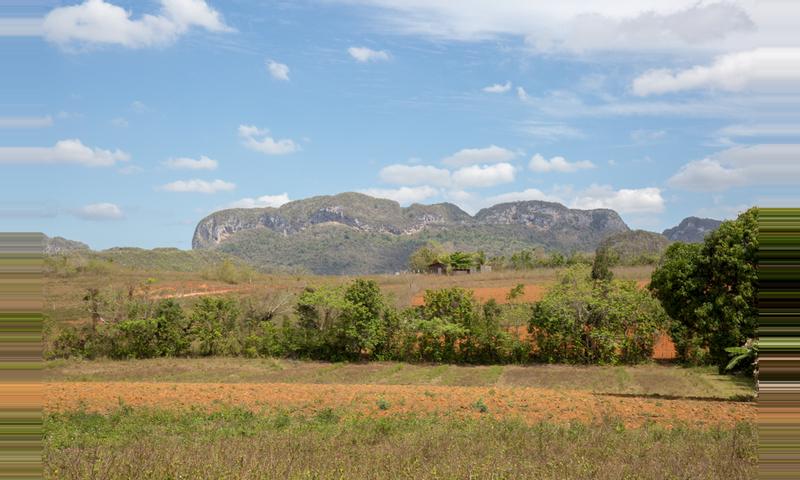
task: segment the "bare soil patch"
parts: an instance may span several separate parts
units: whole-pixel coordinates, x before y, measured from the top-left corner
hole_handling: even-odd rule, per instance
[[[674,400],[634,397],[618,397],[587,392],[532,388],[414,386],[405,385],[271,384],[112,382],[62,382],[45,384],[45,410],[49,412],[84,408],[88,411],[107,412],[119,408],[120,404],[138,407],[181,409],[199,408],[212,411],[224,405],[234,405],[254,411],[289,411],[295,414],[312,415],[329,408],[348,414],[376,416],[413,413],[465,417],[492,416],[498,418],[519,418],[531,424],[542,421],[591,423],[617,419],[630,429],[654,422],[670,428],[678,424],[701,426],[723,425],[731,426],[741,422],[755,422],[755,404],[698,400]]]

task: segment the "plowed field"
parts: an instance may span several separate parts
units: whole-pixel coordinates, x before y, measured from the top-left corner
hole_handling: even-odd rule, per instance
[[[175,409],[199,408],[213,411],[223,405],[234,405],[254,411],[287,411],[295,414],[312,415],[330,407],[343,414],[381,416],[406,413],[447,415],[465,417],[493,416],[499,418],[519,418],[530,423],[542,421],[560,422],[579,421],[583,423],[599,422],[605,419],[618,419],[627,427],[638,427],[651,421],[669,428],[677,424],[700,426],[724,425],[731,426],[739,422],[754,422],[756,412],[754,403],[605,395],[579,391],[532,388],[419,386],[415,385],[341,385],[270,383],[265,384],[130,382],[53,382],[45,386],[45,411],[63,411],[84,408],[90,411],[107,412],[123,406]]]

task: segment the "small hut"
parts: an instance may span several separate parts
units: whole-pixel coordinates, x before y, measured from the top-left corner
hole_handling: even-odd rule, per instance
[[[428,273],[442,275],[447,273],[447,265],[439,261],[435,261],[429,265],[427,269]]]

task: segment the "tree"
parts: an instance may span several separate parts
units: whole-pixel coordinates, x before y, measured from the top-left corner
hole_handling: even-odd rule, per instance
[[[447,253],[444,248],[436,242],[431,241],[414,251],[409,258],[409,268],[413,271],[417,271],[419,272],[426,271],[431,264],[442,259]]]
[[[347,355],[352,358],[356,358],[364,354],[371,356],[381,347],[385,339],[386,331],[384,321],[385,301],[378,285],[374,280],[357,279],[347,287],[343,298],[348,304],[342,317],[339,327],[342,346]]]
[[[239,316],[238,306],[234,300],[229,298],[208,296],[201,298],[194,308],[191,315],[191,328],[200,343],[201,355],[215,355],[237,353],[226,351],[226,336],[231,334],[235,330]]]
[[[646,291],[639,289],[634,282],[614,280],[600,283],[591,280],[588,266],[572,266],[564,273],[557,284],[548,290],[543,299],[535,304],[528,331],[533,335],[538,355],[541,360],[553,362],[598,363],[634,363],[644,361],[650,358],[656,335],[665,325],[667,318],[659,303]]]
[[[613,273],[610,268],[616,263],[616,255],[607,248],[601,247],[596,250],[594,261],[592,264],[591,277],[594,280],[609,281],[613,278]]]
[[[449,263],[452,269],[462,269],[466,270],[474,266],[475,262],[472,255],[468,253],[464,252],[457,251],[450,254]]]
[[[668,248],[663,260],[653,274],[650,289],[661,302],[667,312],[678,324],[672,329],[676,345],[680,347],[688,345],[707,349],[711,360],[723,372],[729,360],[726,348],[741,346],[749,339],[754,338],[758,322],[757,313],[757,284],[756,257],[758,249],[758,238],[757,209],[753,208],[742,214],[734,221],[723,222],[718,229],[707,236],[703,244],[699,246],[673,245]]]

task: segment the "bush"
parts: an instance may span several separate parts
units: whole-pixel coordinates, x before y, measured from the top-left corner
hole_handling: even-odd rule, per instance
[[[591,281],[587,267],[579,266],[568,269],[557,284],[549,290],[543,299],[535,305],[528,330],[534,337],[536,348],[535,356],[543,361],[554,362],[617,364],[642,362],[650,358],[657,333],[666,326],[667,319],[660,305],[645,291],[638,289],[634,282],[616,281]]]

